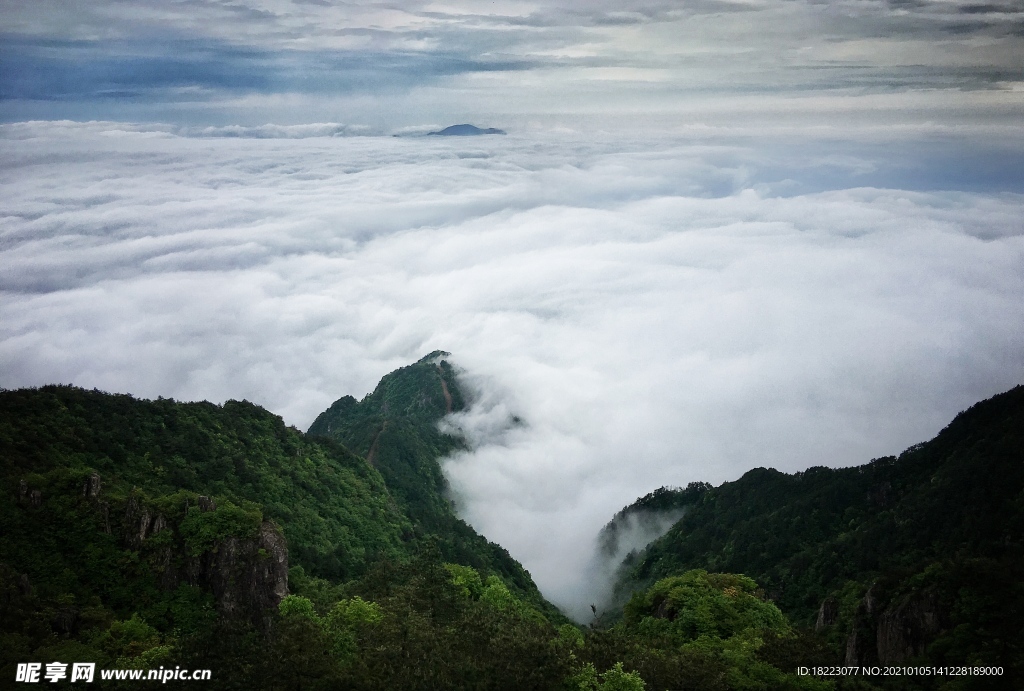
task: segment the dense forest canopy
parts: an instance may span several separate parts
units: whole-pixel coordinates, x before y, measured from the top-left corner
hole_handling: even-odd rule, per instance
[[[624,524],[638,516],[672,516],[669,532],[624,559],[614,602],[587,626],[572,624],[545,600],[524,568],[503,549],[478,534],[454,513],[439,460],[466,442],[442,431],[437,422],[467,404],[446,353],[436,352],[385,377],[365,399],[340,398],[304,434],[251,402],[185,403],[164,399],[149,401],[66,386],[0,392],[0,679],[12,683],[18,664],[31,661],[96,662],[100,669],[210,668],[210,689],[644,689],[1015,688],[1024,680],[1022,535],[1024,531],[1024,388],[1019,387],[961,413],[935,440],[853,469],[812,468],[792,476],[762,467],[717,488],[697,481],[684,489],[661,488],[622,510],[602,532],[601,549],[616,555]],[[798,667],[844,664],[999,666],[999,677],[820,677],[796,674]]]

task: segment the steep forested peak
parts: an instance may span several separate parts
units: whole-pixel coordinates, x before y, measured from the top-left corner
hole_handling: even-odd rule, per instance
[[[438,349],[412,364],[398,369],[384,376],[372,392],[359,401],[349,395],[343,396],[317,417],[307,432],[315,436],[330,436],[343,439],[348,436],[353,425],[364,426],[367,421],[376,418],[382,426],[387,421],[406,421],[416,423],[433,424],[449,413],[461,410],[465,407],[464,398],[458,386],[454,369],[446,359],[451,354]],[[364,455],[369,453],[369,447],[363,449],[356,445],[353,450]]]
[[[553,616],[559,616],[552,606],[544,601],[528,573],[500,546],[487,541],[456,515],[449,497],[449,486],[441,470],[440,459],[466,447],[464,440],[441,430],[438,424],[445,415],[464,409],[466,404],[454,368],[448,361],[449,353],[437,350],[384,376],[372,392],[359,401],[350,396],[340,398],[318,417],[309,429],[308,436],[332,439],[363,458],[381,474],[390,493],[411,520],[416,537],[435,535],[439,540],[438,548],[446,561],[471,566],[486,574],[497,574],[518,594]]]

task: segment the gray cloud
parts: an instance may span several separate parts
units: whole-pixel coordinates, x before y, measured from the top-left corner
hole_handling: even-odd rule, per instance
[[[167,3],[102,0],[69,8],[53,0],[14,0],[0,10],[7,31],[0,39],[0,119],[125,119],[125,105],[134,108],[129,118],[160,119],[189,124],[245,124],[309,122],[310,102],[322,97],[314,119],[366,122],[366,113],[391,118],[390,127],[410,126],[463,113],[582,111],[624,114],[682,108],[711,94],[770,94],[787,97],[814,92],[841,100],[862,92],[901,92],[909,97],[924,89],[941,92],[944,107],[959,107],[962,90],[1002,88],[1020,108],[1019,86],[1024,69],[1023,6],[1016,0],[1004,2],[794,2],[786,0],[753,3],[701,0],[694,2],[592,2],[584,6],[555,2],[475,3],[450,3],[442,9],[431,3],[298,3],[264,0],[227,3],[199,1]],[[278,97],[277,105],[252,97],[236,108],[232,103],[247,96]]]
[[[452,141],[425,137],[351,136],[347,126],[204,128],[95,122],[22,123],[0,127],[0,263],[0,386],[15,387],[58,381],[151,397],[255,400],[303,428],[336,397],[370,391],[381,375],[439,347],[451,351],[475,394],[473,408],[453,421],[473,440],[473,449],[445,463],[462,511],[472,524],[524,561],[548,596],[570,608],[587,604],[595,591],[587,572],[595,533],[620,507],[660,485],[727,480],[761,464],[786,469],[859,463],[930,437],[961,408],[1024,380],[1024,179],[1012,176],[1021,143],[998,124],[880,123],[852,118],[836,130],[739,118],[738,122],[623,133],[518,131],[499,137]]]

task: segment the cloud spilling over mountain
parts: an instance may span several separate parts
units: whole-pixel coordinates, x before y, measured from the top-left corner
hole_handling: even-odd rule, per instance
[[[655,135],[516,133],[503,137],[340,137],[328,126],[318,136],[226,137],[151,125],[26,123],[0,127],[0,264],[0,385],[8,388],[54,382],[183,399],[249,398],[302,428],[341,394],[364,395],[386,373],[438,348],[451,351],[475,403],[452,421],[473,444],[445,465],[464,516],[483,534],[511,550],[555,602],[576,606],[590,595],[582,574],[599,528],[621,507],[658,486],[731,479],[754,466],[853,465],[930,437],[961,408],[1024,380],[1024,197],[1010,172],[1015,151],[1003,141],[926,135],[907,142],[872,130],[837,146],[835,140],[727,139],[669,131]]]

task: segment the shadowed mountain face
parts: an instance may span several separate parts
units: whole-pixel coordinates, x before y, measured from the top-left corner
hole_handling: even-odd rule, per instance
[[[429,135],[452,136],[469,136],[493,134],[503,135],[507,133],[501,129],[491,128],[482,129],[470,124],[459,124],[453,125],[438,131],[428,133]]]

